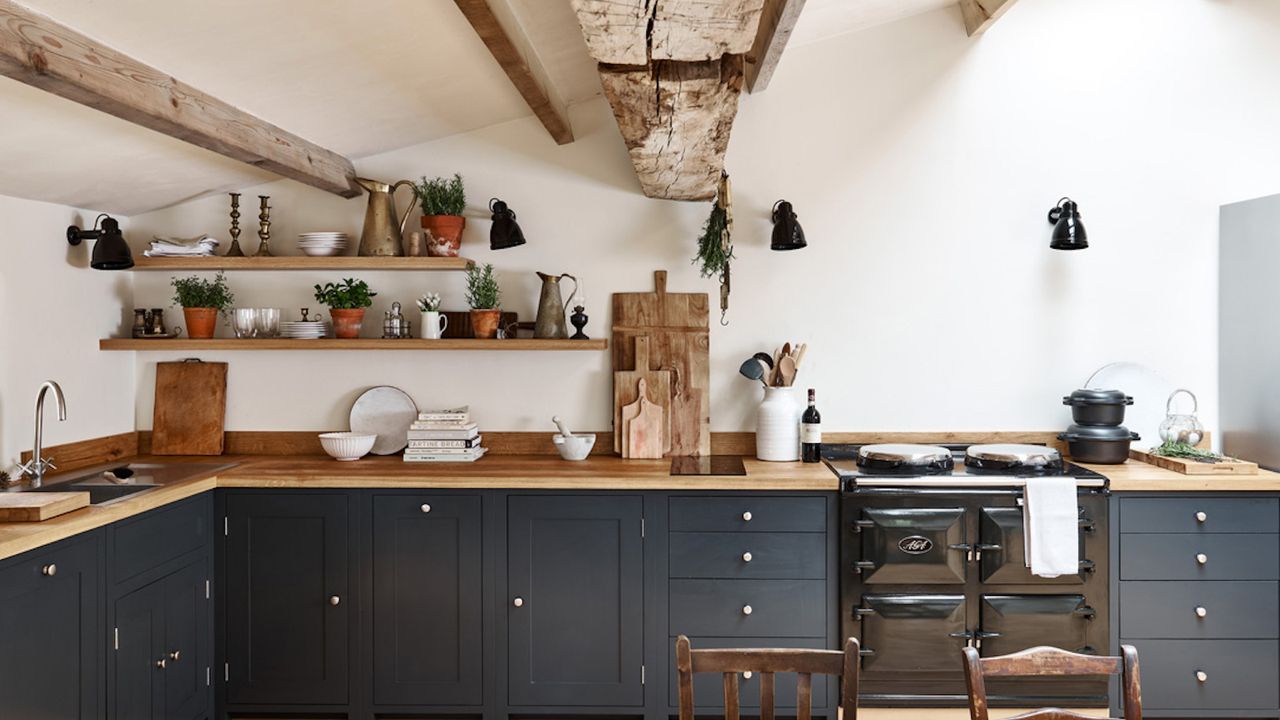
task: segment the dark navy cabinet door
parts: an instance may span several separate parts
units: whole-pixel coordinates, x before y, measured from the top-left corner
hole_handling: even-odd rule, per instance
[[[482,705],[482,514],[480,496],[378,495],[373,498],[373,585],[372,608],[374,704],[382,705]]]
[[[227,703],[290,704],[342,704],[348,700],[349,612],[348,582],[349,500],[346,494],[307,494],[291,492],[275,494],[234,494],[227,497],[228,535],[226,539],[226,651],[229,675],[226,692]]]
[[[96,534],[70,544],[53,546],[30,552],[0,565],[0,717],[54,719],[101,718],[100,697],[101,693],[102,615],[99,563],[100,536]]]
[[[211,665],[207,644],[209,615],[205,581],[208,577],[205,560],[201,559],[163,579],[164,595],[164,640],[160,656],[165,661],[164,676],[164,717],[176,720],[192,720],[202,716],[207,708],[209,695],[207,672]]]
[[[644,570],[642,529],[643,505],[641,496],[512,496],[508,502],[508,595],[505,599],[508,620],[509,702],[518,706],[593,706],[634,707],[643,705]]]
[[[165,618],[165,586],[161,580],[131,592],[114,603],[115,626],[113,635],[114,659],[111,682],[111,705],[114,718],[144,720],[161,716],[164,700],[165,668],[160,665],[164,646]]]

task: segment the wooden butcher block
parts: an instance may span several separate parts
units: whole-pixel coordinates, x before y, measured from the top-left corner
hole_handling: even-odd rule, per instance
[[[612,365],[615,370],[635,368],[635,338],[648,337],[650,368],[672,371],[670,393],[661,400],[655,397],[654,401],[670,410],[670,456],[710,455],[710,435],[709,298],[707,293],[667,293],[667,271],[654,272],[655,291],[646,293],[614,293],[613,298],[613,322]]]
[[[648,396],[652,400],[663,401],[672,395],[671,372],[664,370],[655,370],[650,362],[649,337],[634,337],[634,370],[618,370],[614,372],[614,452],[623,455],[623,443],[627,433],[623,423],[623,409],[635,403],[639,397],[637,389],[639,381],[643,380],[647,387]],[[668,410],[670,404],[663,404],[663,421],[661,432],[664,453],[671,449],[671,421]]]
[[[219,455],[223,452],[226,399],[227,363],[207,363],[196,359],[176,362],[157,362],[151,453],[158,455]]]
[[[88,506],[90,502],[90,494],[86,492],[26,492],[0,494],[0,522],[40,522]]]

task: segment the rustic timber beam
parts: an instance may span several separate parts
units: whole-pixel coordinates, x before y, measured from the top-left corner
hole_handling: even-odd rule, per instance
[[[561,145],[571,143],[574,139],[564,104],[558,97],[519,26],[506,0],[455,0],[456,4],[520,94],[556,142]]]
[[[0,74],[15,80],[175,138],[265,170],[349,198],[360,193],[351,181],[356,175],[349,160],[185,84],[156,69],[101,44],[49,18],[9,0],[0,0]]]
[[[766,0],[761,15],[757,32],[748,59],[746,70],[746,80],[749,91],[753,93],[764,91],[768,85],[804,6],[806,0]]]
[[[652,60],[708,61],[729,54],[745,54],[752,46],[765,0],[576,0],[572,1],[591,56],[602,64],[645,65]]]
[[[968,35],[972,37],[984,32],[1006,11],[1013,5],[1016,0],[959,0],[959,5]]]

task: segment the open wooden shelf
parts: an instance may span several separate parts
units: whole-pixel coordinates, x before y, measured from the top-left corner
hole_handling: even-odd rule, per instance
[[[608,349],[608,339],[571,340],[559,339],[478,339],[468,338],[427,340],[419,339],[378,339],[374,338],[342,339],[327,338],[319,339],[247,339],[221,338],[194,340],[185,338],[171,339],[108,338],[100,340],[100,351],[184,351],[357,350],[539,351],[599,351]]]
[[[134,271],[167,271],[218,270],[241,271],[354,270],[379,271],[465,271],[472,263],[470,259],[459,257],[370,257],[346,256],[316,257],[308,256],[240,257],[210,256],[184,257],[152,257],[138,256],[135,261]]]

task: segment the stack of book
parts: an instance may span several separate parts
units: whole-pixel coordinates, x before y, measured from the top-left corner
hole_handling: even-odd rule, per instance
[[[481,446],[481,437],[476,423],[471,420],[468,406],[454,409],[420,411],[416,422],[412,423],[408,432],[408,446],[404,455],[404,462],[473,462],[484,455],[486,449]]]

